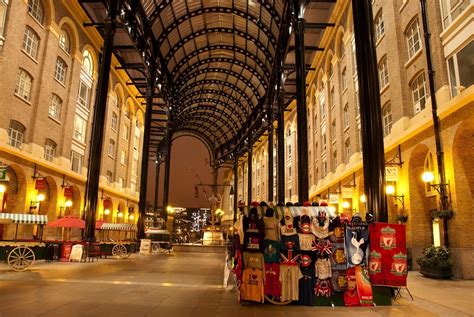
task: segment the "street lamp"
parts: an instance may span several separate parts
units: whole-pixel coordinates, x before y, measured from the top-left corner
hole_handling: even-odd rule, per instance
[[[426,183],[430,183],[434,181],[434,173],[431,171],[425,171],[425,173],[424,171],[422,175],[421,178],[422,176],[422,181]]]
[[[396,193],[396,189],[394,185],[387,185],[385,189],[387,196],[392,197],[394,200],[396,206],[396,204],[397,199],[401,204],[402,208],[401,209],[401,215],[399,215],[403,217],[398,217],[401,219],[405,219],[401,222],[406,222],[406,220],[404,213],[405,213],[405,208],[404,195],[397,195]]]
[[[366,195],[364,194],[363,193],[360,197],[360,202],[365,203],[366,203]]]

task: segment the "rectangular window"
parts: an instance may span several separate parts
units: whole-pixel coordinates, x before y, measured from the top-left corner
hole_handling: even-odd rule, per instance
[[[342,72],[341,79],[341,83],[343,92],[345,89],[346,91],[347,85],[347,71],[345,67]]]
[[[13,120],[11,120],[8,132],[9,139],[8,144],[20,150],[24,141],[24,136],[26,129],[22,124],[17,121]]]
[[[114,112],[112,112],[111,124],[111,128],[115,131],[117,131],[118,123],[118,115]]]
[[[452,96],[455,96],[467,88],[469,88],[474,82],[474,64],[472,61],[472,56],[474,56],[474,41],[472,41],[455,54],[448,59],[448,71],[451,88]]]
[[[349,162],[351,154],[350,143],[350,139],[347,139],[345,143],[345,163],[347,164]]]
[[[113,158],[115,157],[115,141],[113,139],[109,139],[108,151],[108,155]]]
[[[384,34],[384,24],[382,12],[381,10],[380,12],[376,17],[374,20],[375,28],[375,33],[376,41],[379,41],[382,37]]]
[[[22,49],[25,53],[31,57],[36,60],[38,54],[39,42],[39,38],[35,31],[31,28],[28,25],[25,30]]]
[[[108,185],[111,185],[113,182],[113,175],[112,171],[108,170],[107,173],[107,181]]]
[[[52,118],[59,121],[60,119],[62,105],[62,101],[57,95],[53,94],[52,95],[50,103],[48,110],[48,116]]]
[[[19,71],[17,75],[15,89],[15,94],[21,98],[25,100],[30,101],[31,97],[31,92],[33,79],[32,78],[25,70],[21,69],[19,69]]]
[[[53,140],[47,139],[44,148],[44,159],[48,161],[52,162],[54,158],[56,153],[56,149],[57,145],[56,144]]]
[[[332,143],[336,142],[337,138],[337,131],[336,120],[333,120],[332,124],[331,125],[332,142],[334,142]]]
[[[86,120],[76,113],[74,119],[74,125],[73,138],[78,141],[82,143],[85,143],[86,128],[87,122]]]
[[[324,121],[326,116],[325,99],[325,95],[323,90],[321,90],[320,93],[319,100],[320,108],[320,112],[321,122],[323,122]]]
[[[125,123],[122,133],[122,137],[124,140],[129,141],[130,133],[130,126],[126,124]]]
[[[331,104],[331,108],[334,108],[336,104],[335,95],[334,87],[332,87],[330,92]]]
[[[416,114],[425,109],[426,97],[427,99],[426,90],[426,86],[425,77],[424,73],[422,73],[413,81],[411,85],[412,95],[414,107],[414,113]]]
[[[83,156],[80,154],[74,151],[71,151],[71,170],[77,173],[81,173],[83,161]]]
[[[322,167],[323,177],[326,177],[328,173],[328,168],[327,163],[328,162],[324,161]]]
[[[379,75],[379,81],[380,89],[382,89],[389,84],[388,69],[387,58],[383,58],[378,67]]]
[[[127,151],[123,150],[122,149],[120,157],[120,161],[122,165],[127,165]]]
[[[343,117],[344,129],[348,128],[350,123],[349,112],[349,106],[350,105],[346,104],[343,111]]]
[[[443,24],[444,29],[446,29],[464,10],[469,6],[472,1],[468,0],[440,0],[442,14]]]
[[[338,162],[337,151],[334,151],[333,154],[333,159],[334,169],[335,171],[338,165]]]
[[[87,108],[89,108],[90,98],[91,91],[91,87],[83,81],[81,79],[79,84],[78,99],[78,103],[83,106]]]
[[[392,125],[392,120],[391,105],[389,102],[388,104],[384,106],[382,110],[383,116],[384,136],[384,137],[390,134]]]
[[[324,133],[323,132],[322,137],[323,151],[326,151],[327,145],[327,140],[326,133]]]

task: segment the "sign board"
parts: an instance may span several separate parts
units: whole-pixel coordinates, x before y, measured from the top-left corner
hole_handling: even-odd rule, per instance
[[[385,169],[385,175],[386,181],[394,182],[398,181],[398,166],[386,166]]]
[[[329,194],[329,204],[338,204],[339,202],[339,194]]]
[[[141,239],[140,250],[140,255],[151,255],[152,248],[152,244],[150,239]]]
[[[42,190],[46,189],[46,180],[43,178],[38,178],[37,180],[36,178],[35,185],[35,190]]]
[[[68,186],[64,187],[64,197],[67,198],[71,199],[75,198],[73,196],[73,192],[72,187]]]
[[[72,246],[71,252],[69,257],[69,261],[72,262],[80,262],[82,258],[83,252],[83,245],[81,244],[76,244]]]

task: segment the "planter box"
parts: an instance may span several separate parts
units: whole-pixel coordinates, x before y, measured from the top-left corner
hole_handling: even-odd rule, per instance
[[[435,267],[431,267],[421,266],[420,272],[423,276],[431,278],[442,279],[450,279],[452,275],[452,271],[451,268],[447,269],[442,269]]]

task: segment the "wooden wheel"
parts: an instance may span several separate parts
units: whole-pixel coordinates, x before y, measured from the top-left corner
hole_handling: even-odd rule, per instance
[[[120,259],[129,257],[131,255],[129,255],[125,245],[121,244],[116,244],[112,249],[112,255],[115,257]]]
[[[278,305],[287,305],[291,303],[292,302],[291,300],[283,301],[278,297],[271,296],[267,295],[265,295],[265,300],[271,303],[271,304]]]
[[[159,243],[152,243],[152,252],[157,253],[161,253],[161,249]]]
[[[18,271],[23,271],[27,270],[31,266],[32,266],[35,260],[35,255],[32,249],[28,247],[24,246],[18,246],[11,251],[8,256],[7,261],[9,265],[13,270]]]

